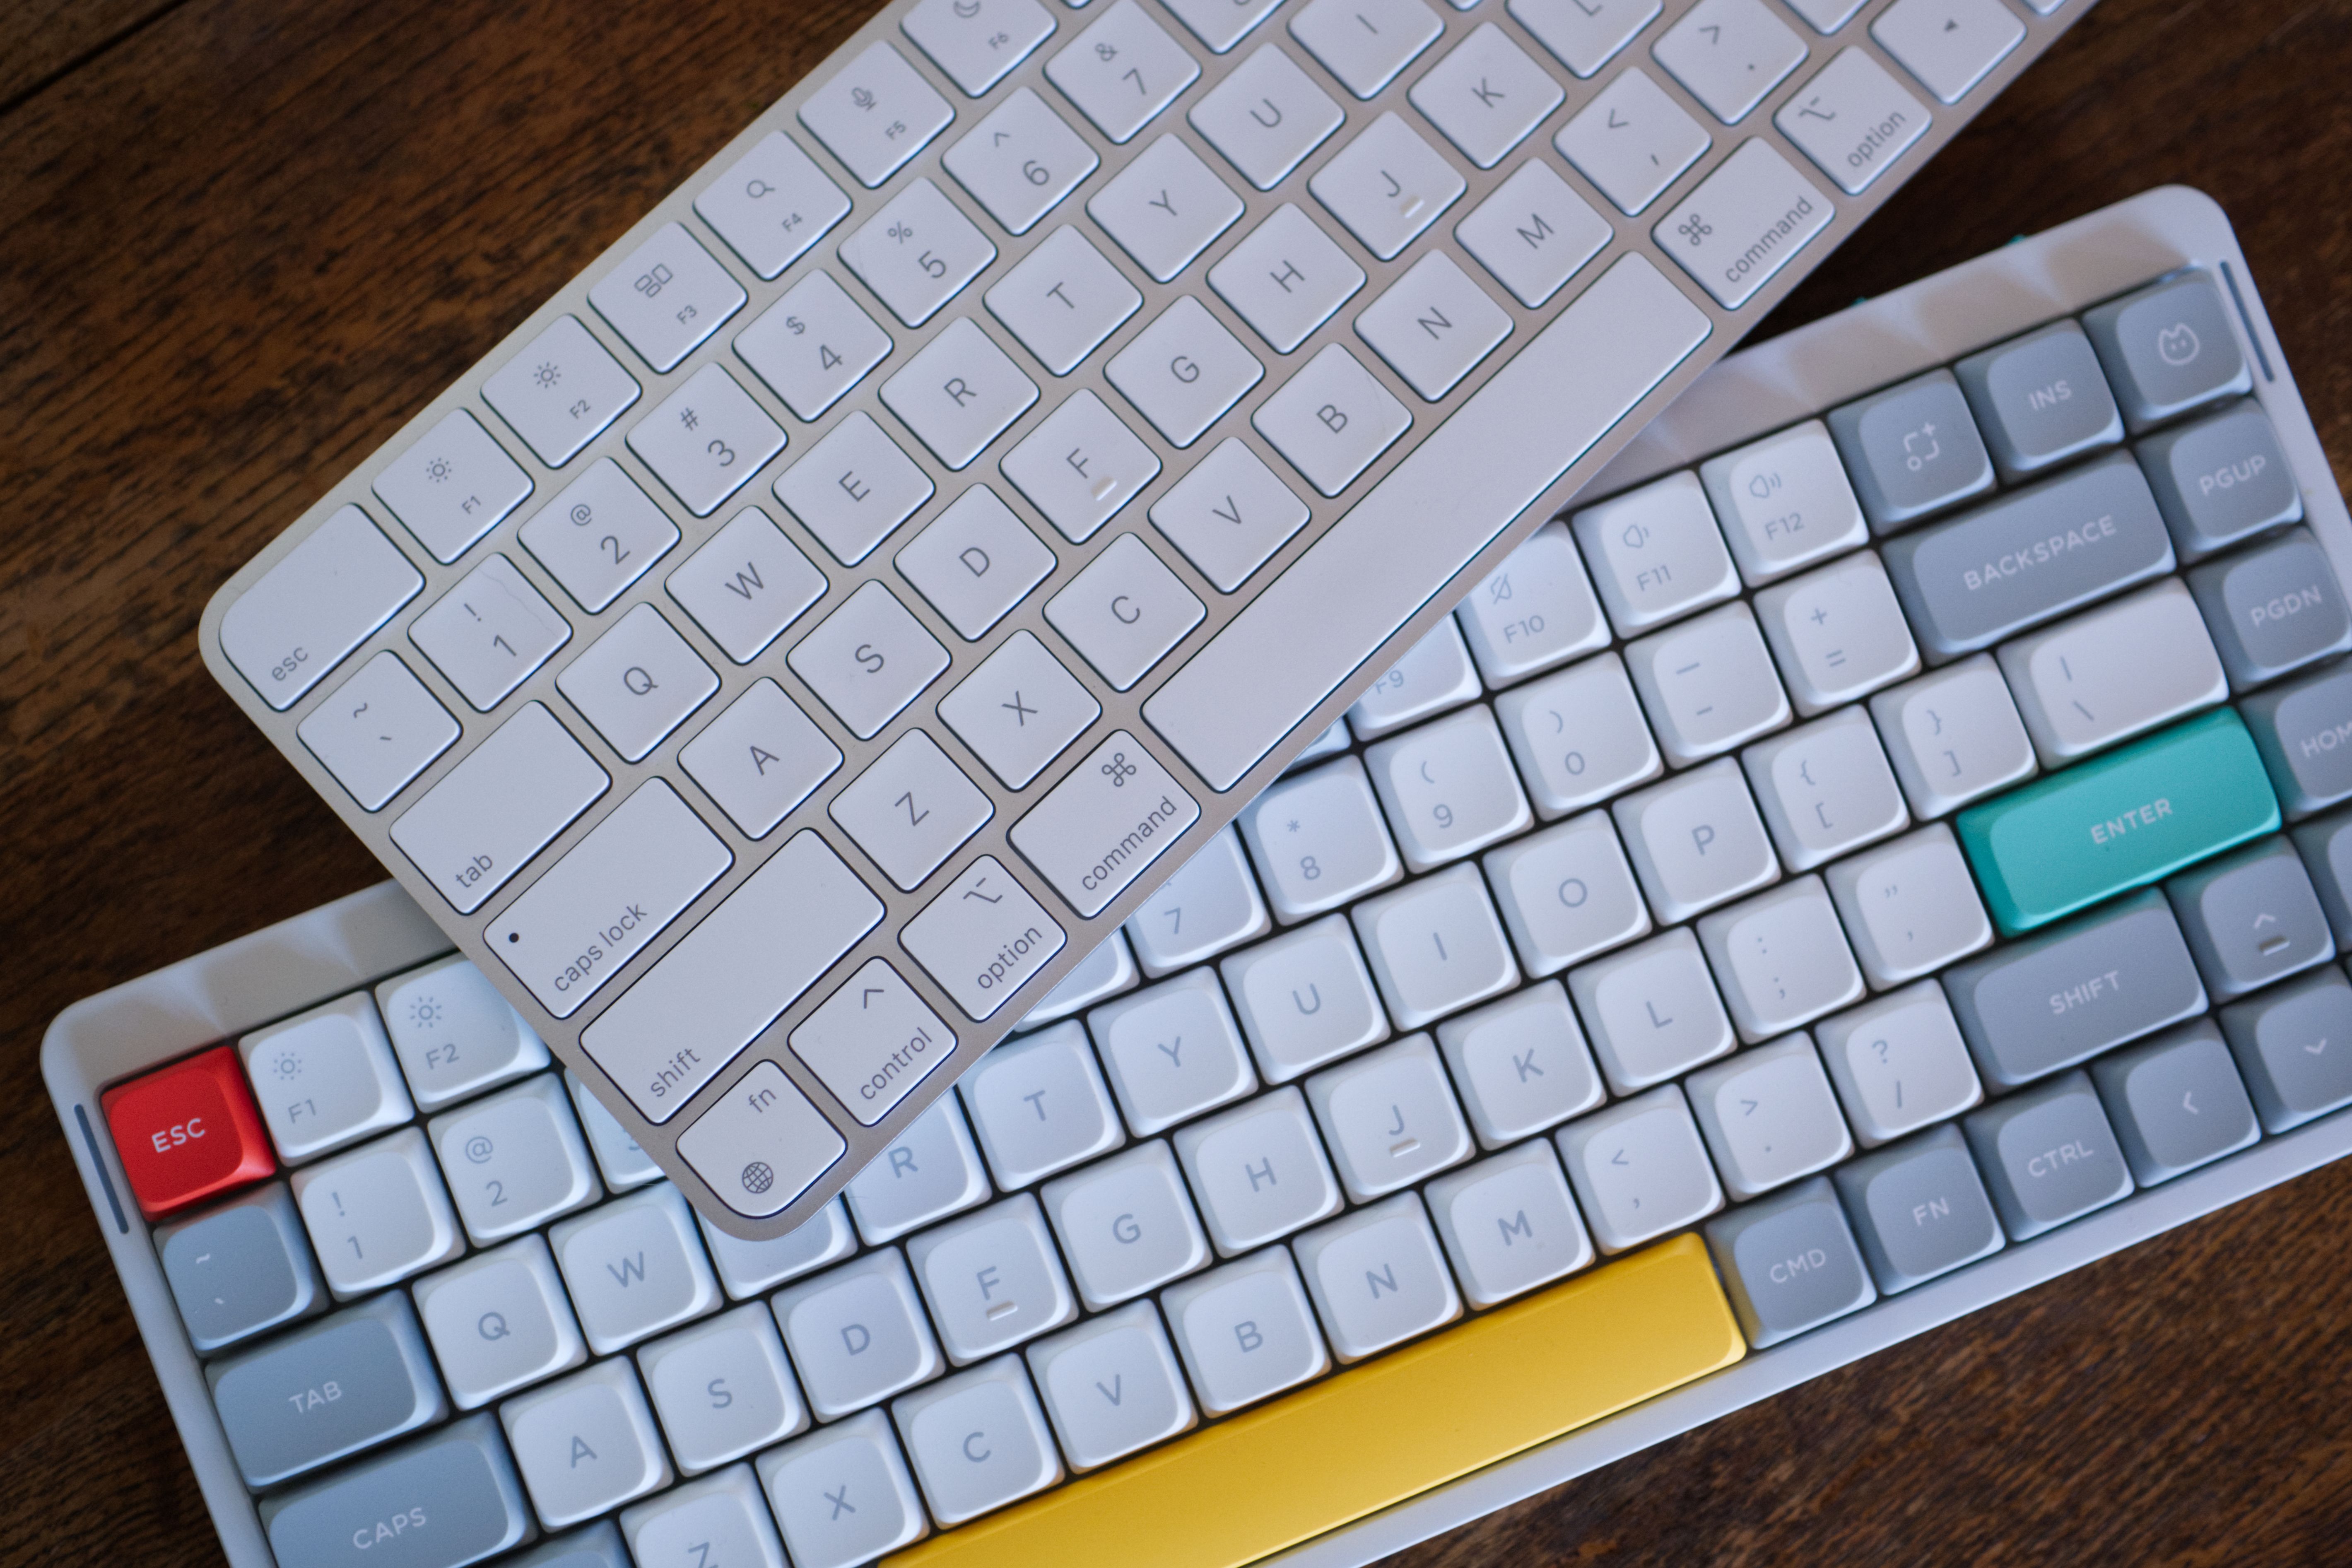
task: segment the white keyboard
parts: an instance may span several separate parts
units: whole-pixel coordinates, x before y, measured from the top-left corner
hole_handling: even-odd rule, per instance
[[[224,686],[702,1210],[743,1236],[779,1235],[810,1216],[1434,626],[1460,595],[2086,7],[2087,0],[1490,0],[1443,8],[1413,0],[898,0],[643,220],[220,590],[204,620],[203,655]]]

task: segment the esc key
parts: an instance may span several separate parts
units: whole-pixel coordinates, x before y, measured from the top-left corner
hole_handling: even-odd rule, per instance
[[[151,1220],[270,1174],[275,1168],[264,1130],[232,1046],[220,1046],[105,1091],[100,1102],[121,1163],[142,1213]]]

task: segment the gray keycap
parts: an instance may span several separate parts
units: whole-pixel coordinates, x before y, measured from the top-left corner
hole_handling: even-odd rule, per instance
[[[1705,1234],[1744,1331],[1756,1348],[1763,1348],[1870,1304],[1877,1297],[1829,1178],[1818,1175],[1771,1196],[1746,1204],[1708,1222]]]
[[[2120,451],[1984,504],[1958,517],[1883,545],[1882,560],[1914,630],[1931,658],[1948,658],[1979,649],[2129,585],[2162,575],[2175,565],[2170,541],[2136,462]]]
[[[270,1546],[282,1568],[454,1568],[478,1561],[523,1540],[532,1527],[520,1486],[494,1415],[484,1411],[396,1450],[262,1504],[261,1513]]]
[[[1948,371],[1938,370],[1831,411],[1827,422],[1873,531],[1883,535],[1993,488],[1993,468],[1958,382]]]
[[[2301,818],[2352,797],[2352,662],[2340,662],[2242,699],[2238,708],[2263,760],[2283,808],[2291,818]]]
[[[1966,1118],[1964,1131],[2009,1237],[2021,1241],[2127,1195],[2134,1187],[2120,1148],[2088,1075],[2078,1070],[1979,1110]]]
[[[2338,952],[2352,949],[2352,813],[2339,813],[2296,826],[2289,836],[2300,853],[2333,931]]]
[[[2135,433],[2189,410],[2250,390],[2252,379],[2226,316],[2224,304],[2210,276],[2197,269],[2087,311],[2082,321],[2096,349],[2126,422]]]
[[[1960,360],[1954,369],[2003,479],[2012,480],[2123,439],[2123,423],[2095,353],[2080,328],[2069,320]]]
[[[2135,450],[2183,560],[2194,560],[2268,529],[2297,521],[2305,515],[2299,489],[2268,418],[2258,404],[2249,400],[2141,440]]]
[[[2178,924],[2162,893],[2151,888],[2119,900],[2096,912],[1946,972],[1941,980],[1956,1019],[1982,1075],[1998,1085],[2015,1088],[2083,1062],[2101,1052],[2203,1011],[2207,999]]]
[[[635,1568],[615,1523],[607,1520],[541,1543],[520,1556],[502,1560],[498,1568]],[[722,1568],[717,1559],[712,1559],[712,1568]]]
[[[1852,1162],[1832,1173],[1880,1291],[1892,1295],[2000,1249],[2006,1243],[1985,1189],[1958,1130],[1947,1124]]]
[[[2221,1011],[2220,1023],[2264,1128],[2275,1134],[2352,1102],[2352,990],[2341,971],[2330,965]]]
[[[2352,621],[2333,569],[2324,551],[2307,531],[2298,528],[2278,540],[2193,569],[2187,578],[2235,690],[2244,691],[2352,646]]]
[[[392,1291],[247,1352],[216,1362],[207,1369],[215,1402],[233,1453],[249,1485],[265,1487],[438,1419],[447,1406],[407,1295]]]
[[[320,1280],[301,1224],[284,1183],[271,1183],[184,1223],[156,1228],[155,1238],[164,1272],[194,1348],[205,1353],[310,1312],[325,1300]]]
[[[2137,1182],[2143,1187],[2157,1185],[2255,1142],[2259,1135],[2253,1108],[2221,1033],[2210,1020],[2201,1019],[2144,1044],[2101,1059],[2090,1068]]]
[[[2195,867],[2168,879],[2164,888],[2210,994],[2215,1000],[2228,1000],[2324,961],[2335,952],[2333,936],[2302,859],[2284,837],[2273,837]]]

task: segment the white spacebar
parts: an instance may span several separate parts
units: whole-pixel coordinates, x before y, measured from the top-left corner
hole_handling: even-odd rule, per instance
[[[1143,704],[1143,717],[1213,789],[1226,791],[1708,336],[1710,321],[1644,258],[1622,258],[1336,523]]]

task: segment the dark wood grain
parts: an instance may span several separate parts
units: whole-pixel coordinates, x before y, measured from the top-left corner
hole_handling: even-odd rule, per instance
[[[30,0],[0,15],[0,1564],[216,1562],[209,1525],[36,1074],[40,1030],[69,1001],[376,879],[375,866],[215,690],[196,659],[195,621],[211,588],[845,36],[870,8],[861,0],[603,0],[594,5],[483,0]],[[2321,1562],[2352,1559],[2352,1380],[2345,1281],[2352,1256],[2352,1168],[2323,1172],[1406,1553],[1407,1563]],[[2228,206],[2339,477],[2352,453],[2352,4],[2107,0],[1812,278],[1773,320],[1783,327],[2166,180],[2201,184]]]

